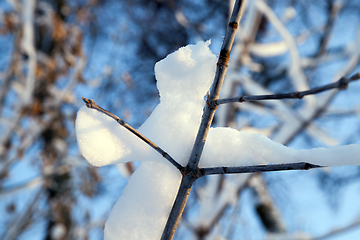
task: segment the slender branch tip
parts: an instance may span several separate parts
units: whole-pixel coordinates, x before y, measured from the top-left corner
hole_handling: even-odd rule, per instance
[[[351,80],[355,80],[360,79],[360,72],[355,74],[351,77],[350,78]]]
[[[83,100],[88,108],[93,108],[93,106],[95,103],[92,99],[88,99],[84,97],[80,98]]]

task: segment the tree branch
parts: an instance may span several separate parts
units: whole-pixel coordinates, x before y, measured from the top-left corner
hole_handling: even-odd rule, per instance
[[[217,64],[216,73],[203,115],[195,141],[188,163],[184,170],[182,179],[179,190],[162,235],[161,240],[165,240],[172,239],[174,235],[186,203],[193,184],[195,181],[199,170],[198,166],[199,162],[207,137],[216,109],[216,107],[209,106],[208,102],[219,98],[220,92],[228,66],[231,51],[232,47],[242,14],[246,0],[236,0],[234,5],[232,14],[228,23]]]
[[[154,143],[128,124],[122,120],[122,119],[106,110],[97,105],[92,99],[87,99],[83,97],[82,98],[82,99],[86,104],[87,107],[90,108],[97,110],[107,115],[115,120],[122,126],[128,130],[139,138],[146,143],[156,151],[159,153],[166,159],[181,172],[183,171],[184,167],[183,167],[167,153]]]
[[[245,166],[237,167],[222,167],[204,168],[200,168],[199,171],[199,177],[206,176],[206,175],[223,174],[249,173],[260,172],[280,171],[289,170],[307,170],[315,168],[327,167],[325,166],[315,165],[310,163],[304,162],[299,162],[297,163],[274,164],[262,165]]]
[[[346,89],[349,83],[356,80],[360,79],[360,73],[357,73],[349,78],[343,77],[336,82],[322,86],[313,88],[309,90],[299,92],[299,91],[294,92],[290,93],[279,94],[265,95],[258,95],[244,96],[229,98],[220,99],[208,102],[213,108],[221,104],[231,103],[236,102],[248,102],[265,100],[269,100],[292,99],[302,99],[304,96],[311,95],[326,91],[332,89],[337,89],[341,90]]]

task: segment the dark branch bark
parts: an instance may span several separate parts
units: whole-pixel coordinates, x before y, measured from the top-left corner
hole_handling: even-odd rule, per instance
[[[292,170],[307,170],[315,168],[327,167],[325,166],[315,165],[310,163],[304,162],[300,162],[298,163],[290,163],[280,164],[258,165],[251,166],[231,167],[222,167],[204,168],[200,168],[199,171],[199,177],[206,176],[204,175],[225,174],[248,173],[261,172],[277,171]]]
[[[82,98],[82,99],[86,104],[87,107],[90,108],[97,110],[107,115],[115,120],[122,126],[128,130],[139,138],[146,143],[156,151],[159,153],[166,159],[181,172],[183,171],[184,167],[183,167],[167,153],[154,143],[132,127],[128,124],[126,123],[120,118],[106,110],[97,105],[92,99],[87,99],[83,97]]]
[[[326,91],[332,89],[337,89],[341,90],[346,89],[349,83],[356,80],[360,79],[360,73],[358,73],[349,78],[343,77],[336,82],[326,85],[320,87],[316,87],[309,90],[298,92],[287,93],[283,94],[263,95],[242,96],[238,97],[220,99],[211,101],[209,101],[209,105],[215,107],[221,104],[231,103],[238,102],[246,102],[266,100],[270,100],[291,99],[302,99],[304,96],[311,95]]]
[[[212,122],[216,109],[209,104],[206,104],[201,123],[197,135],[188,163],[185,169],[180,187],[174,204],[171,211],[161,238],[163,240],[172,239],[188,198],[188,193],[191,191],[192,185],[195,180],[198,173],[198,165],[204,147],[208,132]],[[228,66],[230,54],[236,33],[240,20],[244,6],[245,0],[237,0],[235,3],[232,14],[229,21],[217,64],[216,72],[213,84],[207,102],[218,99]]]

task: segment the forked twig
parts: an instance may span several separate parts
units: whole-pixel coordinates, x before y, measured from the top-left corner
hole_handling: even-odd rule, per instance
[[[154,143],[124,121],[122,119],[106,110],[97,105],[92,99],[87,99],[83,97],[82,98],[82,99],[86,104],[87,107],[90,108],[97,110],[107,115],[115,120],[122,126],[128,130],[142,140],[159,153],[166,159],[181,172],[183,171],[184,167],[183,167],[167,153]]]
[[[311,95],[326,91],[332,89],[337,89],[341,90],[346,89],[349,83],[356,80],[360,80],[360,73],[357,73],[349,78],[343,77],[336,82],[322,86],[313,88],[305,91],[280,94],[264,95],[258,95],[244,96],[228,98],[220,99],[212,101],[209,101],[209,105],[215,107],[221,104],[231,103],[236,102],[247,102],[265,100],[269,100],[292,99],[301,99],[307,95]]]
[[[310,163],[304,162],[299,162],[297,163],[274,164],[262,165],[245,166],[237,167],[220,167],[204,168],[200,168],[199,171],[199,177],[216,174],[230,174],[243,173],[266,172],[272,171],[295,170],[307,170],[315,168],[327,167],[325,166],[315,165]]]

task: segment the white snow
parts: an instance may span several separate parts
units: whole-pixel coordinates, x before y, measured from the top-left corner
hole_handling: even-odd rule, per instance
[[[142,161],[139,167],[131,177],[125,189],[113,208],[105,227],[105,240],[126,239],[156,239],[160,238],[168,216],[177,193],[181,178],[181,174],[159,154],[109,117],[95,110],[89,109],[84,106],[79,110],[76,121],[76,134],[81,153],[90,163],[96,166],[100,166],[131,161]],[[160,103],[139,130],[143,134],[172,156],[177,161],[185,167],[188,160],[201,119],[204,105],[204,97],[212,82],[215,72],[216,57],[209,50],[210,41],[186,46],[169,55],[155,65],[155,73],[160,94]],[[360,145],[341,146],[327,149],[323,148],[308,150],[296,150],[284,146],[258,134],[242,132],[229,128],[211,128],[208,137],[200,163],[200,167],[237,166],[260,164],[300,162],[305,161],[310,163],[328,166],[353,165],[359,165]]]
[[[105,240],[134,239],[160,239],[163,229],[165,225],[177,192],[181,178],[181,175],[178,170],[171,166],[155,162],[143,162],[130,178],[127,185],[119,199],[114,206],[106,223],[105,228]]]
[[[343,146],[339,146],[328,148],[321,148],[298,150],[288,147],[273,141],[263,135],[241,131],[230,128],[213,128],[210,129],[199,166],[202,167],[216,167],[223,166],[227,167],[234,166],[244,166],[264,164],[278,164],[285,163],[306,162],[318,165],[331,167],[335,166],[354,165],[360,165],[360,144],[354,144]]]
[[[79,110],[76,122],[76,131],[79,147],[82,154],[92,165],[100,166],[129,161],[143,161],[132,176],[121,196],[113,208],[105,227],[105,239],[159,239],[161,235],[178,189],[181,178],[181,174],[161,156],[151,148],[135,137],[111,118],[94,110],[83,107]],[[204,97],[213,79],[215,72],[216,56],[212,54],[208,48],[210,41],[183,47],[155,65],[155,73],[160,94],[160,103],[146,121],[138,130],[168,153],[182,165],[186,165],[201,119],[204,103]]]
[[[111,118],[93,109],[90,109],[83,105],[78,112],[75,126],[78,144],[81,153],[88,162],[95,166],[102,166],[115,163],[115,161],[130,153],[130,149],[126,147],[124,142],[116,136],[123,136],[123,134],[130,134],[115,121]]]

